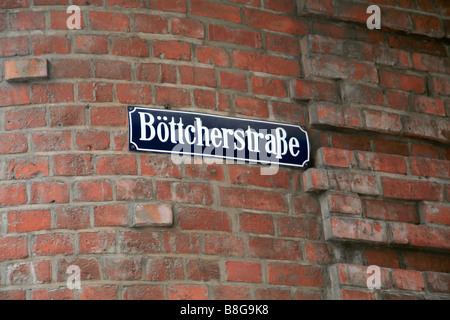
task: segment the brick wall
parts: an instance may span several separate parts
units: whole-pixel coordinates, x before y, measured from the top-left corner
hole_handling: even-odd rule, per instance
[[[449,5],[447,0],[228,0],[0,0],[0,299],[443,299],[450,299],[450,146]],[[299,124],[309,131],[313,160],[310,169],[281,168],[275,176],[261,176],[259,165],[191,164],[175,165],[167,155],[128,152],[127,105],[152,106]],[[68,30],[66,8],[72,4],[82,7],[82,30]],[[373,3],[381,6],[382,30],[368,30],[366,8]],[[67,267],[74,264],[81,268],[81,291],[66,288]],[[366,285],[368,265],[381,267],[381,289],[369,290]],[[168,223],[149,225],[153,213]]]

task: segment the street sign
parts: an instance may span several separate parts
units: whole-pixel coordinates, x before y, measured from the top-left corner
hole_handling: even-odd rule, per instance
[[[268,121],[228,117],[224,116],[172,110],[143,108],[129,106],[128,110],[129,120],[129,146],[131,151],[168,153],[181,155],[209,157],[266,164],[276,164],[297,167],[305,167],[310,159],[310,150],[307,132],[297,125],[285,124]]]

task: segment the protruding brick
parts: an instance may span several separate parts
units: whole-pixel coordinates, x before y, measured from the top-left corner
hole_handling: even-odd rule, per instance
[[[46,59],[26,59],[22,60],[5,61],[5,79],[8,81],[22,81],[44,79],[48,77],[48,63]]]
[[[165,204],[137,204],[135,207],[134,217],[133,223],[134,227],[146,227],[150,226],[155,227],[170,227],[173,223],[173,217],[172,206]]]

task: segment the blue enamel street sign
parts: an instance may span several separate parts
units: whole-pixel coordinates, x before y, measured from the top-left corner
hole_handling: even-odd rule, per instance
[[[129,118],[129,147],[131,151],[168,153],[181,155],[210,157],[266,164],[275,164],[298,167],[305,167],[310,159],[310,151],[308,135],[300,126],[273,122],[229,117],[214,115],[172,110],[143,108],[129,106],[128,110]]]

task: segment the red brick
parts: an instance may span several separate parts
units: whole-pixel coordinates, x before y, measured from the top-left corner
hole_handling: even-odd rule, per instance
[[[386,70],[380,70],[380,82],[382,86],[390,88],[397,89],[405,91],[412,91],[418,94],[424,93],[426,89],[426,84],[424,78],[413,75],[405,74],[397,72],[390,72]]]
[[[450,235],[449,230],[444,227],[427,226],[423,225],[417,225],[402,223],[392,223],[392,227],[393,243],[398,244],[407,244],[413,247],[420,247],[433,248],[448,249],[450,245],[446,239],[448,239]]]
[[[332,248],[326,244],[320,243],[306,243],[305,245],[306,255],[307,259],[311,262],[322,264],[328,264],[332,261],[333,251],[332,253]]]
[[[267,268],[268,278],[268,282],[272,284],[294,286],[300,285],[301,286],[322,287],[326,285],[326,281],[324,277],[322,269],[318,267],[314,266],[308,266],[292,264],[276,263],[268,263]]]
[[[189,91],[181,89],[169,87],[155,87],[156,94],[155,99],[156,103],[160,105],[171,104],[177,106],[189,106],[191,98]]]
[[[421,116],[422,117],[411,116],[406,116],[404,119],[404,135],[407,136],[430,140],[435,140],[443,142],[447,142],[449,137],[448,131],[449,132],[450,125],[447,120],[431,119]]]
[[[259,288],[255,290],[255,293],[256,299],[261,300],[282,300],[280,301],[287,300],[291,300],[291,294],[290,290],[283,289],[267,288]]]
[[[427,223],[437,223],[445,225],[450,226],[450,205],[446,204],[438,204],[424,203],[423,206],[424,213],[425,215],[425,219]]]
[[[135,28],[137,32],[153,33],[160,34],[168,34],[168,21],[164,18],[158,15],[142,14],[135,13],[134,18]]]
[[[200,260],[188,260],[186,263],[186,279],[190,280],[199,281],[203,281],[220,280],[220,272],[219,265],[217,261]]]
[[[224,26],[215,25],[209,24],[209,40],[214,41],[226,42],[248,46],[254,48],[262,48],[262,41],[261,34],[257,32],[244,29],[232,29],[228,27]]]
[[[177,71],[175,65],[163,64],[161,66],[161,83],[176,83],[177,81]]]
[[[195,20],[184,18],[171,18],[172,33],[176,35],[186,36],[192,38],[200,39],[204,39],[205,35],[204,26],[201,22]]]
[[[416,158],[412,157],[414,158],[410,158],[412,174],[418,176],[439,178],[448,179],[450,178],[450,161],[422,158]]]
[[[325,238],[328,240],[351,240],[380,243],[388,243],[388,237],[386,225],[382,222],[378,222],[366,220],[345,218],[331,217],[328,226],[325,231]]]
[[[44,12],[16,12],[18,13],[13,13],[10,17],[11,30],[45,30],[45,17]]]
[[[0,238],[0,261],[4,261],[10,259],[22,259],[28,257],[28,252],[27,237],[23,236],[8,236]]]
[[[5,291],[0,291],[0,299],[3,300],[12,300],[10,301],[19,300],[25,300],[26,291],[24,290],[9,290]],[[3,5],[3,4],[4,3],[0,4]],[[11,1],[13,0],[8,0]]]
[[[282,35],[269,33],[265,33],[267,50],[279,52],[288,54],[297,55],[300,53],[300,46],[296,38]]]
[[[226,256],[243,257],[244,253],[244,246],[242,238],[235,236],[216,234],[209,234],[204,236],[204,251],[206,254],[215,255]]]
[[[411,156],[420,157],[426,158],[439,159],[439,151],[437,147],[429,145],[419,144],[412,144],[411,149]]]
[[[93,174],[92,155],[84,155],[80,154],[76,155],[68,154],[66,155],[54,155],[54,174],[59,176],[84,176]]]
[[[163,242],[162,235],[159,233],[144,231],[146,232],[120,232],[118,237],[120,252],[125,253],[161,253],[161,247]]]
[[[442,99],[435,98],[422,96],[419,96],[414,98],[414,105],[415,111],[420,112],[431,114],[439,115],[441,116],[445,116],[445,110],[444,103]]]
[[[176,41],[162,42],[158,41],[153,44],[154,52],[154,56],[160,58],[164,59],[181,60],[187,61],[191,60],[191,51],[189,43],[182,42]]]
[[[272,104],[273,108],[274,116],[277,120],[284,121],[300,124],[306,124],[305,115],[305,107],[301,105],[297,104],[280,102],[273,101]]]
[[[57,83],[53,84],[46,84],[48,85],[41,84],[37,84],[32,86],[32,91],[33,97],[32,102],[36,104],[56,103],[73,102],[74,100],[74,89],[73,84],[69,83]]]
[[[133,156],[121,155],[123,156],[103,156],[97,158],[97,174],[102,175],[137,175],[137,167],[136,158]]]
[[[78,245],[78,249],[80,253],[100,253],[115,252],[115,233],[112,231],[102,231],[100,232],[79,232],[78,237],[79,244]]]
[[[186,66],[179,66],[180,75],[182,84],[187,84],[199,86],[210,87],[216,87],[215,73],[214,69],[206,68],[202,68]]]
[[[73,254],[74,250],[74,238],[72,234],[60,233],[51,233],[47,234],[40,234],[36,235],[33,241],[32,249],[35,255],[40,256],[50,255],[67,254]]]
[[[55,78],[84,78],[82,79],[90,78],[91,67],[90,66],[90,62],[86,60],[61,59],[59,60],[53,61],[53,73]]]
[[[384,200],[363,200],[365,211],[365,216],[369,218],[382,220],[393,221],[397,221],[411,223],[419,223],[419,219],[416,204],[395,202]]]
[[[45,131],[47,132],[35,133],[32,134],[32,139],[34,146],[34,150],[37,152],[63,151],[70,150],[71,146],[71,131]]]
[[[265,3],[265,8],[270,10],[288,13],[295,13],[294,3],[292,1],[288,0],[267,0]]]
[[[450,275],[445,273],[426,272],[426,276],[428,281],[429,287],[431,287],[431,291],[435,292],[444,293],[444,294],[450,292]]]
[[[378,195],[379,193],[376,182],[376,177],[371,175],[362,174],[350,172],[340,171],[309,169],[303,175],[303,186],[306,191],[328,190],[341,191],[346,191],[354,193],[373,195]]]
[[[367,287],[367,282],[369,275],[368,271],[368,267],[364,266],[357,265],[351,264],[337,264],[337,271],[339,279],[338,278],[339,283],[343,285],[347,285],[357,287]],[[389,269],[380,269],[381,282],[380,283],[381,288],[386,289],[392,286],[390,278]]]
[[[172,284],[167,286],[167,299],[170,300],[208,300],[208,291],[205,286],[195,285]]]
[[[356,195],[352,195],[333,193],[329,193],[327,196],[328,203],[330,212],[345,213],[349,214],[358,215],[361,213],[361,202],[360,198]]]
[[[300,77],[300,66],[298,61],[281,57],[273,56],[262,55],[258,53],[253,52],[237,51],[233,51],[233,59],[235,66],[239,69],[244,70],[248,70],[258,72],[262,72],[277,75],[282,75],[296,77]]]
[[[20,158],[12,159],[7,162],[8,167],[6,169],[6,179],[29,179],[40,176],[44,176],[45,177],[49,175],[49,163],[47,157],[35,157],[31,158]]]
[[[45,127],[46,125],[45,108],[32,108],[30,109],[19,109],[9,110],[5,112],[5,119],[6,121],[5,126],[6,130],[14,130],[28,128]]]
[[[375,294],[371,292],[367,292],[354,290],[348,290],[345,289],[341,290],[342,300],[348,301],[349,300],[355,300],[359,301],[370,300],[376,300]]]
[[[303,193],[292,198],[292,203],[294,210],[295,213],[300,215],[305,214],[313,214],[317,215],[321,213],[320,206],[317,196],[313,194]]]
[[[172,207],[167,204],[139,204],[135,206],[134,219],[134,227],[168,227],[172,226],[173,222],[173,216]]]
[[[216,105],[216,92],[211,90],[207,90],[195,89],[194,92],[194,99],[195,103],[197,106],[209,109],[215,109]]]
[[[320,166],[327,166],[347,168],[351,168],[356,165],[355,161],[353,157],[353,152],[348,150],[337,149],[331,148],[321,148],[317,151],[317,155],[316,157],[320,164]]]
[[[22,85],[15,87],[0,87],[0,106],[22,105],[30,103],[30,92],[27,86]]]
[[[269,112],[268,105],[266,100],[258,99],[247,97],[235,96],[235,104],[236,112],[242,114],[252,116],[267,118],[269,117]]]
[[[34,79],[38,80],[40,79],[44,79],[48,77],[48,68],[46,59],[22,59],[24,60],[5,61],[5,80],[10,81],[24,81]]]
[[[29,6],[29,0],[5,0],[0,4],[0,8],[2,9],[9,8],[25,8]]]
[[[393,154],[397,154],[403,156],[409,156],[409,149],[407,144],[405,143],[389,140],[378,139],[374,139],[374,143],[376,151],[379,153]]]
[[[24,56],[29,54],[29,39],[25,37],[20,37],[14,38],[10,37],[12,38],[1,38],[0,41],[0,57],[20,56]]]
[[[359,168],[363,170],[374,171],[378,171],[390,173],[405,174],[407,173],[406,164],[406,160],[404,157],[379,153],[375,153],[358,151],[356,154],[356,157]]]
[[[251,80],[252,90],[254,94],[259,94],[278,97],[282,98],[287,96],[286,85],[284,81],[278,79],[274,79],[251,76]]]
[[[99,206],[94,208],[94,220],[96,226],[123,226],[128,224],[129,218],[128,207],[125,205],[107,205],[103,206]]]
[[[59,54],[67,54],[71,52],[71,43],[70,39],[65,36],[53,36],[33,35],[32,38],[33,51],[35,56],[54,53]]]
[[[117,200],[135,200],[140,199],[145,200],[153,198],[153,192],[152,181],[144,180],[121,180],[116,182],[116,196]]]
[[[411,19],[415,33],[427,35],[434,37],[440,37],[444,35],[444,30],[441,30],[441,23],[439,19],[435,17],[428,16],[415,14],[410,14]]]
[[[435,182],[420,180],[411,180],[401,179],[386,177],[382,177],[381,179],[384,191],[384,196],[390,198],[394,198],[412,200],[422,200],[439,201],[443,201],[443,186]]]
[[[89,212],[89,208],[85,207],[59,207],[55,209],[56,228],[71,229],[75,230],[80,229],[85,229],[89,227],[90,223]]]
[[[377,87],[368,86],[346,82],[345,81],[343,89],[346,99],[349,101],[362,104],[383,105],[384,103],[384,98],[382,90]]]
[[[91,82],[83,82],[78,84],[78,100],[82,101],[93,102],[109,102],[113,101],[113,86],[114,85],[110,84]]]
[[[108,31],[129,32],[130,30],[130,19],[126,14],[117,12],[103,12],[93,11],[89,13],[89,17],[92,29],[102,31]]]
[[[326,102],[321,102],[311,106],[310,117],[310,123],[316,125],[326,125],[336,127],[361,128],[362,125],[360,111],[359,109],[353,108],[348,107],[344,108],[338,105]]]
[[[201,248],[200,247],[200,236],[195,234],[183,234],[176,232],[170,233],[165,231],[164,238],[165,248],[166,252],[185,253],[200,253]]]
[[[115,37],[111,39],[111,53],[115,55],[123,56],[144,57],[149,57],[149,50],[147,45],[147,41],[135,37],[123,39],[124,38],[117,38]]]
[[[295,80],[295,89],[294,98],[300,100],[323,100],[336,101],[338,100],[336,87],[334,83],[312,81],[310,80]]]
[[[191,14],[196,15],[228,21],[237,23],[241,23],[241,16],[239,7],[231,6],[215,3],[208,2],[201,0],[191,0]]]
[[[38,284],[47,283],[51,281],[51,260],[40,260],[42,261],[24,262],[20,263],[10,264],[6,267],[7,272],[6,285],[20,285],[25,286],[34,284]]]
[[[302,259],[301,245],[300,242],[288,240],[272,238],[252,237],[248,239],[249,256],[257,258],[276,260],[292,260],[296,261]]]
[[[10,211],[8,214],[8,232],[27,232],[41,230],[45,230],[50,229],[50,210],[28,210],[26,211]]]
[[[209,204],[213,203],[212,192],[212,188],[209,184],[199,183],[173,182],[175,183],[165,182],[157,182],[157,199],[160,200],[188,203]]]
[[[403,255],[406,269],[422,271],[433,271],[438,272],[449,273],[450,267],[450,258],[445,255],[439,255],[426,253],[408,252],[404,252]]]
[[[448,73],[450,70],[450,66],[446,65],[444,59],[431,55],[414,52],[412,55],[413,64],[415,68],[419,70],[440,73]]]
[[[258,210],[278,211],[283,212],[287,212],[287,207],[285,199],[283,195],[279,193],[270,192],[266,191],[252,190],[240,188],[235,188],[219,187],[222,206],[233,207],[237,207]]]
[[[108,39],[104,36],[97,36],[91,35],[93,36],[77,36],[75,39],[75,52],[79,53],[94,54],[108,54]]]
[[[94,73],[96,78],[116,79],[125,80],[131,80],[131,66],[129,62],[121,61],[113,61],[101,60],[99,61],[94,61]]]
[[[186,4],[184,0],[150,0],[149,5],[150,3],[150,8],[155,10],[162,11],[179,12],[183,13],[186,12]]]
[[[163,300],[163,291],[162,286],[158,285],[136,285],[134,286],[128,286],[124,288],[123,296],[124,300]]]
[[[256,9],[244,9],[247,24],[252,27],[260,29],[265,29],[278,32],[285,33],[302,36],[308,33],[308,26],[303,22],[297,19],[272,13],[266,12],[261,11]],[[272,21],[268,25],[267,21]]]
[[[107,0],[106,5],[109,6],[115,6],[123,8],[144,8],[146,7],[145,3],[141,3],[143,2],[139,0]]]
[[[127,109],[124,107],[95,107],[90,109],[90,118],[92,126],[126,126],[128,122],[127,115]]]
[[[106,181],[96,180],[94,181],[79,181],[75,183],[73,189],[74,189],[73,193],[73,197],[75,202],[110,201],[112,200],[112,188],[110,183]]]
[[[116,280],[120,281],[135,280],[139,280],[142,276],[142,267],[141,258],[132,257],[130,258],[106,258],[102,259],[103,277],[108,280]]]
[[[250,289],[246,286],[242,286],[218,285],[220,286],[216,286],[212,287],[212,294],[215,300],[246,300],[250,299]],[[234,2],[238,0],[232,0]]]
[[[305,75],[308,77],[311,76],[317,76],[335,79],[354,79],[367,82],[378,83],[378,73],[375,66],[370,63],[360,63],[352,61],[339,57],[328,56],[326,57],[316,57],[305,59],[304,64]]]
[[[385,95],[386,99],[386,105],[393,109],[400,110],[407,110],[409,107],[410,103],[409,94],[402,92],[388,90],[390,91],[386,91]]]
[[[304,5],[305,5],[304,11],[305,10],[312,12],[315,12],[327,14],[332,15],[334,14],[334,8],[333,10],[332,0],[322,0],[318,1],[314,0],[306,0]]]
[[[231,221],[227,213],[223,211],[219,211],[210,209],[196,208],[191,208],[186,207],[178,209],[178,222],[181,228],[187,230],[199,230],[222,231],[231,232]]]
[[[266,176],[261,174],[260,168],[248,167],[241,166],[237,165],[229,165],[230,182],[233,184],[244,185],[253,185],[262,187],[273,188],[279,188],[290,189],[290,172],[280,169],[278,171],[275,175]]]
[[[147,258],[146,261],[146,267],[144,279],[154,281],[159,281],[180,280],[184,278],[183,271],[183,263],[182,259],[170,258]]]
[[[274,223],[271,215],[247,213],[244,213],[239,216],[239,220],[240,230],[243,232],[252,233],[265,234],[269,234],[274,235]]]
[[[279,234],[282,236],[299,238],[316,239],[320,238],[320,233],[318,225],[316,219],[304,218],[300,218],[282,217],[278,217],[278,226]]]
[[[170,157],[166,156],[148,155],[150,156],[141,156],[141,170],[142,175],[162,177],[164,178],[168,177],[173,178],[181,178],[181,171],[180,167],[176,165],[171,161]]]
[[[130,84],[116,84],[117,99],[122,103],[129,104],[151,104],[152,98],[152,94],[151,87],[146,85]]]
[[[369,265],[375,265],[384,268],[394,268],[398,269],[400,264],[399,259],[399,255],[397,252],[391,251],[386,251],[379,249],[372,249],[370,250],[366,250],[365,253],[367,261]]]
[[[332,138],[332,146],[335,148],[351,150],[359,150],[370,151],[371,149],[370,139],[366,137],[362,136],[342,134],[337,133],[332,135],[331,140]],[[405,146],[406,150],[408,150],[406,144]]]
[[[139,64],[137,71],[137,77],[139,81],[154,82],[158,82],[159,72],[159,65],[157,64],[146,63],[144,64]]]
[[[31,294],[33,300],[55,300],[59,301],[66,300],[73,300],[73,291],[67,288],[66,289],[62,288],[64,289],[36,289],[32,290]]]
[[[231,63],[230,64],[230,59],[229,55],[225,49],[221,48],[212,47],[206,46],[197,46],[197,58],[200,62],[205,63],[211,64],[224,67],[229,67]]]
[[[59,203],[69,203],[69,187],[67,183],[59,182],[37,182],[31,184],[31,202],[34,204]]]
[[[422,273],[416,271],[406,270],[401,270],[392,270],[392,274],[394,286],[400,289],[406,290],[417,291],[424,291],[424,282],[423,278]]]
[[[82,300],[118,300],[118,290],[117,286],[113,285],[105,285],[101,286],[83,286],[81,291],[79,294],[79,299]]]
[[[225,263],[226,269],[227,281],[236,282],[262,283],[262,276],[261,267],[260,263],[241,261],[228,261]]]
[[[0,206],[10,206],[24,204],[27,202],[27,196],[25,188],[25,186],[22,182],[21,184],[5,185],[0,186]]]

